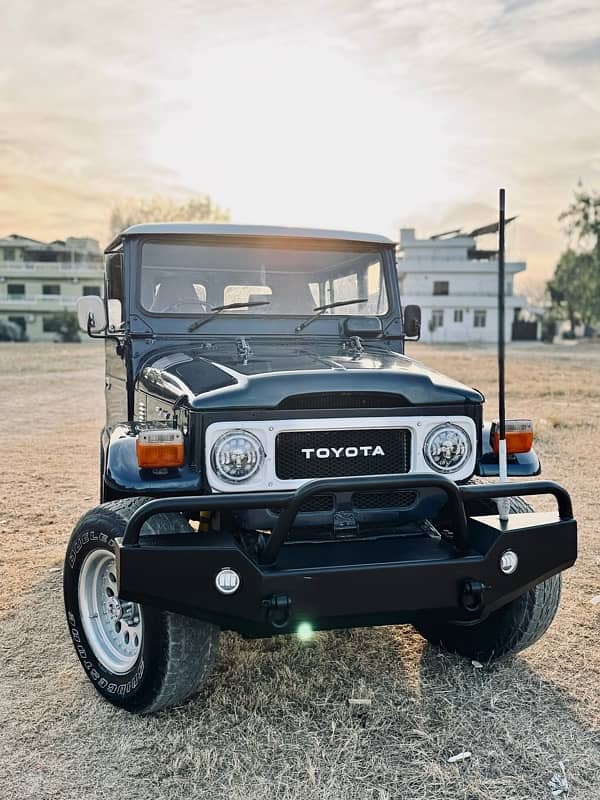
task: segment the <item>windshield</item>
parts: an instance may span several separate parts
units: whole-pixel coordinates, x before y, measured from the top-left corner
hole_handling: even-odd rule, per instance
[[[384,315],[388,309],[381,252],[373,245],[336,243],[334,247],[306,242],[296,246],[291,245],[272,247],[261,244],[230,244],[229,239],[226,244],[168,244],[145,242],[142,248],[141,285],[141,306],[150,313],[195,317],[210,313],[212,309],[231,304],[255,304],[245,308],[224,309],[221,314],[264,316],[310,316],[316,307],[348,301],[352,304],[326,309],[323,316]],[[356,298],[364,298],[364,302],[355,303]],[[264,305],[255,305],[262,300]]]

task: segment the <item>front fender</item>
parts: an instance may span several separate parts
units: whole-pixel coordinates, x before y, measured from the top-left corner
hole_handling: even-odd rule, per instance
[[[201,473],[197,467],[186,464],[178,468],[169,468],[164,475],[153,470],[140,468],[137,462],[136,447],[136,430],[132,424],[124,422],[103,430],[101,440],[103,473],[102,477],[103,495],[110,494],[114,496],[145,494],[156,496],[178,494],[195,494],[201,491]]]
[[[507,472],[507,477],[519,477],[536,476],[541,473],[541,464],[536,452],[533,448],[525,453],[508,455]],[[486,423],[483,428],[482,435],[482,454],[476,466],[475,474],[482,477],[499,477],[498,455],[493,451],[490,442],[491,423]]]

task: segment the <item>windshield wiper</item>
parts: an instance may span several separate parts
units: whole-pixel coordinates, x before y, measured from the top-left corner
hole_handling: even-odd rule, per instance
[[[223,311],[233,309],[247,308],[259,306],[269,305],[271,301],[252,301],[248,302],[235,302],[219,306],[213,307],[208,317],[206,317],[191,324],[188,328],[188,332],[193,332],[211,320],[217,315]]]
[[[367,298],[357,298],[350,300],[342,300],[316,307],[313,309],[316,313],[311,317],[303,322],[295,328],[295,332],[299,332],[303,330],[315,320],[322,315],[325,311],[329,309],[347,305],[369,302]]]

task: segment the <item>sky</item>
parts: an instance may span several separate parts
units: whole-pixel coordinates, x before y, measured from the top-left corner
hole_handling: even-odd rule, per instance
[[[344,228],[377,232],[397,238],[399,227],[415,227],[423,237],[451,227],[472,228],[494,220],[498,186],[507,187],[507,213],[520,215],[507,237],[510,257],[527,259],[531,279],[548,277],[567,242],[557,218],[579,182],[600,190],[600,4],[595,0],[474,0],[470,2],[366,0],[231,0],[85,0],[4,0],[0,62],[0,236],[15,232],[41,239],[91,235],[106,243],[110,210],[125,198],[165,195],[183,199],[192,193],[207,193],[238,222]]]

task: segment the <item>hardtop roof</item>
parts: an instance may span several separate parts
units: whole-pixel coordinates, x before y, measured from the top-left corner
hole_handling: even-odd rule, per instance
[[[162,223],[146,223],[134,225],[121,232],[105,249],[105,253],[112,252],[120,246],[125,238],[136,236],[153,235],[212,235],[227,236],[299,238],[333,240],[389,245],[396,244],[390,239],[381,235],[359,232],[293,227],[246,225],[181,222],[164,222]]]

